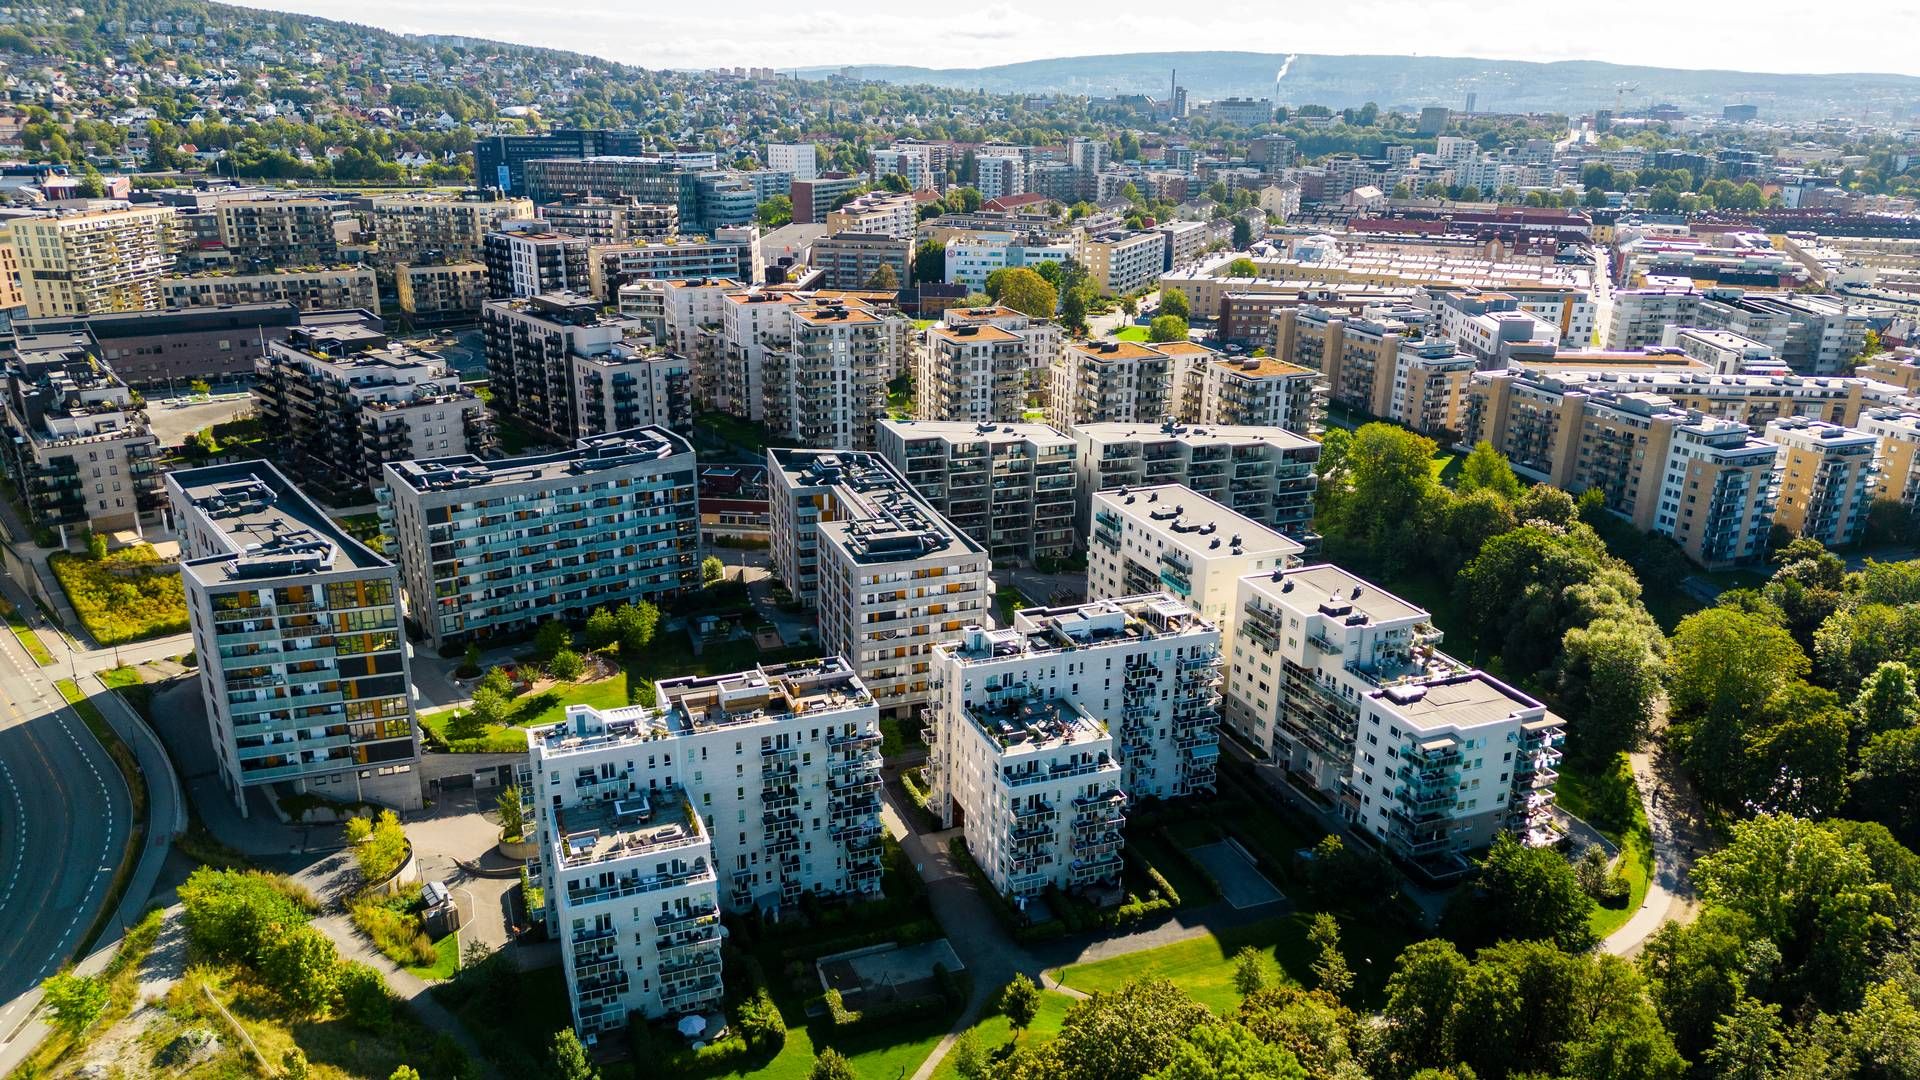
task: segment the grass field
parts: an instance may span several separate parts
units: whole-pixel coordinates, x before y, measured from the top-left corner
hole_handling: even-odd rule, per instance
[[[1055,975],[1064,986],[1087,993],[1112,990],[1136,978],[1164,978],[1221,1015],[1237,1007],[1240,998],[1233,984],[1233,957],[1242,947],[1251,946],[1270,958],[1287,979],[1310,988],[1314,983],[1310,965],[1317,954],[1306,938],[1312,915],[1296,913],[1149,950],[1062,969]],[[1351,1003],[1376,1005],[1399,952],[1414,940],[1399,923],[1383,919],[1351,920],[1341,919],[1343,949],[1357,979]]]
[[[1564,810],[1584,820],[1622,849],[1620,868],[1632,889],[1625,906],[1617,908],[1596,907],[1590,915],[1590,928],[1602,938],[1623,926],[1641,906],[1648,890],[1653,867],[1653,854],[1650,828],[1634,780],[1630,759],[1622,753],[1610,769],[1594,769],[1572,760],[1562,764],[1556,790],[1557,801]]]
[[[451,978],[459,967],[459,953],[460,949],[458,933],[449,933],[435,943],[436,960],[433,964],[422,966],[408,966],[404,969],[416,977],[426,980],[445,980]]]
[[[56,661],[39,636],[28,624],[16,606],[1,600],[0,602],[5,608],[4,616],[9,628],[22,647],[35,662],[42,667],[52,666]]]
[[[1111,336],[1117,340],[1139,342],[1147,342],[1149,335],[1149,327],[1133,325],[1122,328]]]
[[[1040,1005],[1031,1026],[1019,1035],[1017,1041],[1023,1044],[1045,1041],[1058,1033],[1067,1012],[1075,1002],[1074,998],[1054,991],[1042,990],[1040,997]],[[990,1012],[971,1028],[982,1050],[989,1054],[1017,1039],[1007,1019],[997,1008],[997,994]],[[933,1080],[961,1080],[951,1053],[933,1071]]]
[[[187,631],[188,626],[182,581],[177,566],[161,564],[150,545],[136,545],[97,559],[60,551],[49,556],[50,567],[89,634],[102,645],[123,644]]]

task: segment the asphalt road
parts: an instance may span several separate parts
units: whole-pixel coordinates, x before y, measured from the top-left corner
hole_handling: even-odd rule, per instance
[[[0,928],[0,1002],[13,1002],[0,1009],[0,1040],[25,1020],[15,999],[71,959],[105,901],[113,871],[122,855],[131,825],[131,798],[117,769],[78,716],[64,704],[52,680],[57,668],[41,672],[10,634],[0,635]]]

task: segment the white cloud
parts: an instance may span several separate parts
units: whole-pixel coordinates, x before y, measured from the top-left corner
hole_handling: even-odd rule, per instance
[[[1017,7],[997,3],[983,10],[965,4],[880,6],[869,0],[817,0],[805,6],[771,0],[735,0],[712,10],[648,0],[630,6],[601,1],[567,5],[564,14],[495,0],[281,0],[268,6],[361,22],[403,32],[463,34],[592,53],[647,66],[763,65],[780,68],[857,63],[968,67],[1063,56],[1146,51],[1227,49],[1272,52],[1449,55],[1544,61],[1586,59],[1658,66],[1790,72],[1866,71],[1920,74],[1920,55],[1907,45],[1920,33],[1920,9],[1905,0],[1863,0],[1838,17],[1822,16],[1787,0],[1676,2],[1672,0],[1618,0],[1605,6],[1571,9],[1522,0],[1358,0],[1343,4],[1306,3],[1301,0],[1223,0],[1193,8],[1139,0],[1056,0]]]

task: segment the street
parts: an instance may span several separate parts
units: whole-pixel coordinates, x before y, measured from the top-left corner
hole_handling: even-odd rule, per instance
[[[113,871],[121,860],[131,825],[131,797],[117,768],[74,711],[63,704],[49,669],[41,671],[10,634],[0,637],[0,699],[6,703],[0,718],[0,925],[8,929],[0,938],[0,1013],[0,1041],[26,1019],[26,1006],[17,999],[72,957],[104,903]]]

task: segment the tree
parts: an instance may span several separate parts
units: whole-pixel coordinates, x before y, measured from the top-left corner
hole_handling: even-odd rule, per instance
[[[1727,607],[1714,607],[1682,619],[1671,640],[1667,682],[1669,710],[1675,721],[1674,733],[1684,761],[1689,765],[1705,798],[1716,805],[1732,805],[1745,791],[1747,732],[1753,719],[1778,690],[1805,677],[1811,664],[1788,632],[1761,615]]]
[[[384,1031],[393,1019],[394,998],[380,972],[369,965],[358,961],[342,961],[337,968],[336,983],[343,1013],[350,1023],[369,1031]]]
[[[1800,682],[1783,688],[1768,701],[1748,739],[1746,757],[1749,777],[1744,801],[1747,809],[1820,817],[1837,810],[1846,798],[1848,763],[1849,716],[1833,692]]]
[[[776,1050],[783,1046],[787,1031],[783,1016],[763,985],[740,1006],[739,1017],[742,1036],[750,1047],[757,1052]]]
[[[864,287],[869,290],[896,291],[902,286],[898,275],[891,264],[882,263],[874,270],[865,283]]]
[[[830,1046],[819,1050],[809,1074],[809,1080],[855,1080],[855,1074],[848,1060]]]
[[[108,555],[108,541],[104,534],[90,530],[86,537],[86,541],[89,558],[95,561],[103,560]]]
[[[1854,813],[1885,825],[1910,845],[1920,841],[1920,802],[1912,794],[1920,789],[1920,727],[1909,727],[1904,729],[1880,732],[1870,737],[1860,750],[1858,768],[1850,779]]]
[[[556,1032],[553,1038],[549,1054],[550,1067],[546,1075],[554,1080],[599,1080],[600,1074],[591,1064],[584,1047],[571,1027],[565,1027]],[[814,1077],[819,1078],[817,1065]]]
[[[210,394],[211,390],[211,386],[205,379],[199,378],[195,378],[189,381],[189,389],[192,394],[204,396]]]
[[[601,607],[592,611],[587,618],[585,628],[586,643],[590,649],[601,649],[613,644],[619,639],[619,629],[615,612],[609,608]]]
[[[1177,288],[1167,287],[1161,290],[1159,309],[1162,314],[1174,316],[1190,322],[1192,313],[1189,301],[1183,291]]]
[[[1877,879],[1867,850],[1845,840],[1836,827],[1782,814],[1764,814],[1733,825],[1728,845],[1696,861],[1692,876],[1702,898],[1748,916],[1759,939],[1770,943],[1779,951],[1784,1001],[1789,988],[1813,995],[1826,1008],[1846,1007],[1856,1000],[1876,959],[1875,941],[1894,927],[1895,895],[1888,884]]]
[[[1516,529],[1519,523],[1509,502],[1493,491],[1481,489],[1456,498],[1440,498],[1435,501],[1439,507],[1438,520],[1429,557],[1446,576],[1453,576],[1479,553],[1490,539]]]
[[[1063,293],[1061,301],[1061,322],[1069,332],[1079,335],[1085,335],[1088,329],[1087,316],[1088,307],[1087,298],[1083,291],[1078,289],[1069,289]]]
[[[1508,501],[1516,500],[1521,492],[1521,484],[1505,457],[1485,440],[1476,443],[1463,462],[1455,488],[1463,494],[1488,489]]]
[[[956,1039],[949,1054],[955,1073],[965,1080],[987,1080],[990,1075],[990,1062],[974,1030],[970,1027]]]
[[[502,834],[511,841],[525,836],[525,818],[521,791],[516,784],[508,784],[496,798],[496,807],[502,819]]]
[[[637,604],[631,603],[623,604],[616,613],[616,624],[619,629],[620,650],[622,657],[630,661],[637,660],[654,638],[660,618],[659,610],[650,602],[643,601]]]
[[[1555,685],[1567,713],[1579,719],[1571,731],[1571,751],[1590,762],[1607,762],[1620,752],[1637,750],[1647,738],[1660,699],[1665,672],[1664,641],[1656,628],[1640,623],[1608,618],[1566,631],[1555,667]]]
[[[1331,514],[1326,526],[1357,544],[1389,576],[1411,562],[1424,543],[1425,526],[1442,493],[1429,465],[1436,448],[1431,440],[1393,425],[1371,422],[1356,430],[1345,452],[1337,483],[1329,494]]]
[[[396,1067],[387,1080],[422,1080],[420,1073],[411,1066],[405,1064]]]
[[[1734,1008],[1715,1025],[1713,1043],[1704,1050],[1703,1059],[1719,1080],[1773,1080],[1788,1049],[1788,1043],[1782,1032],[1779,1006],[1742,995],[1734,1004]]]
[[[1268,961],[1260,951],[1251,946],[1243,946],[1234,956],[1233,980],[1236,991],[1244,998],[1266,988],[1272,982]]]
[[[1522,492],[1514,505],[1515,516],[1519,522],[1548,524],[1564,528],[1572,523],[1577,517],[1574,501],[1566,491],[1544,484],[1536,484]]]
[[[1655,1010],[1685,1057],[1697,1059],[1715,1038],[1715,1026],[1743,992],[1759,992],[1771,976],[1766,957],[1778,958],[1772,944],[1756,939],[1751,919],[1725,907],[1710,907],[1693,923],[1667,923],[1649,937],[1637,962],[1647,980]],[[1749,947],[1749,941],[1757,942],[1758,948]]]
[[[1162,315],[1153,319],[1149,327],[1149,340],[1154,343],[1181,342],[1188,340],[1189,327],[1185,320],[1173,315]]]
[[[1241,257],[1230,261],[1225,269],[1223,276],[1231,278],[1253,278],[1259,276],[1258,269],[1255,263],[1249,258]]]
[[[1235,215],[1232,220],[1232,227],[1231,246],[1237,250],[1244,250],[1252,246],[1254,235],[1251,221],[1244,215]]]
[[[710,555],[701,560],[701,574],[703,587],[711,586],[720,582],[725,579],[725,566],[722,560],[716,556]]]
[[[312,926],[302,925],[285,929],[265,944],[261,954],[259,969],[263,979],[289,1007],[304,1015],[318,1015],[326,1011],[335,997],[339,963],[337,950],[332,941]]]
[[[946,246],[943,241],[936,239],[927,239],[920,242],[914,249],[913,264],[913,275],[915,280],[921,282],[940,282],[946,279]]]
[[[565,682],[577,679],[584,671],[584,662],[580,654],[571,648],[563,647],[553,654],[546,666],[547,673],[556,680]]]
[[[571,642],[571,633],[566,625],[558,619],[548,619],[540,624],[535,634],[534,643],[534,654],[541,659],[549,659],[562,649],[568,647]]]
[[[785,194],[775,194],[759,204],[755,212],[756,222],[765,229],[777,228],[792,223],[793,207],[790,196]]]
[[[1315,915],[1308,935],[1309,943],[1317,948],[1318,954],[1312,965],[1319,987],[1337,998],[1342,997],[1352,989],[1353,975],[1346,961],[1340,945],[1340,932],[1337,922],[1330,913],[1320,912]]]
[[[447,724],[446,735],[451,740],[482,738],[490,727],[505,726],[512,709],[506,696],[483,682],[475,690],[467,708],[455,713]]]
[[[1058,291],[1033,270],[1023,267],[1007,268],[997,294],[999,303],[1034,318],[1053,318],[1058,301]]]
[[[1920,693],[1916,692],[1914,674],[1909,666],[1898,661],[1888,661],[1880,664],[1864,681],[1851,706],[1854,716],[1854,727],[1858,733],[1869,739],[1877,735],[1911,728],[1920,721]]]
[[[1171,1060],[1152,1076],[1152,1080],[1307,1080],[1311,1076],[1292,1052],[1262,1041],[1241,1025],[1212,1023],[1199,1026],[1177,1047]]]
[[[1593,901],[1583,892],[1569,862],[1553,849],[1528,847],[1505,832],[1496,837],[1482,861],[1472,889],[1461,892],[1447,917],[1464,931],[1466,939],[1478,941],[1548,939],[1573,952],[1590,947],[1593,939],[1587,922]]]
[[[376,818],[357,816],[349,819],[345,829],[345,839],[352,849],[365,883],[372,884],[384,881],[400,869],[409,854],[409,842],[396,814],[391,810],[381,810]]]
[[[1053,1042],[1065,1071],[1059,1074],[1067,1080],[1132,1080],[1167,1067],[1191,1031],[1214,1022],[1213,1015],[1167,980],[1136,980],[1075,1003],[1068,1011],[1059,1034]]]
[[[1037,1013],[1040,999],[1038,987],[1023,973],[1016,973],[1000,994],[1000,1008],[1014,1030],[1023,1030],[1029,1027]]]
[[[1316,475],[1324,478],[1338,469],[1344,462],[1347,452],[1351,447],[1352,432],[1344,428],[1333,427],[1325,431],[1321,438],[1320,454],[1315,464]]]
[[[42,983],[43,998],[57,1026],[73,1038],[94,1025],[104,1011],[110,999],[110,989],[104,977],[79,975],[69,968],[51,976]]]

